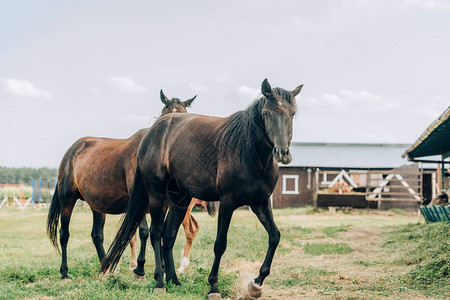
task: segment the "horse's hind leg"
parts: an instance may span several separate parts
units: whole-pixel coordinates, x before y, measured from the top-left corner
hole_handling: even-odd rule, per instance
[[[70,234],[69,231],[69,225],[71,216],[76,200],[73,200],[61,208],[61,217],[60,238],[61,250],[62,260],[60,270],[61,275],[61,279],[65,279],[68,278],[67,252],[67,246]]]
[[[139,236],[141,241],[141,245],[139,255],[137,259],[137,266],[135,270],[133,271],[137,277],[134,278],[138,279],[145,275],[144,266],[145,262],[145,258],[146,246],[149,235],[149,229],[147,221],[145,215],[144,218],[141,222],[139,226]]]
[[[151,221],[150,232],[150,238],[155,258],[155,265],[154,278],[156,281],[155,287],[155,291],[160,291],[164,288],[163,273],[161,255],[161,240],[162,232],[164,221],[166,211],[164,205],[164,199],[150,196],[149,198],[150,208]]]
[[[197,199],[193,198],[188,208],[185,216],[182,223],[185,233],[186,243],[181,253],[180,266],[177,272],[181,273],[188,267],[189,263],[190,252],[192,247],[193,240],[194,240],[199,230],[199,226],[198,223],[192,215],[191,212],[195,205],[196,200]]]
[[[185,217],[187,208],[171,206],[167,217],[165,223],[165,229],[163,235],[163,253],[165,265],[166,277],[167,282],[171,281],[178,286],[180,283],[175,272],[173,257],[173,248],[175,241],[178,229],[181,224],[184,217]]]
[[[105,214],[92,210],[93,214],[93,225],[91,233],[91,236],[97,252],[99,259],[100,263],[101,263],[105,255],[105,251],[103,246],[103,242],[104,238],[103,232],[105,221]]]
[[[218,272],[221,258],[224,253],[226,249],[227,243],[227,235],[231,219],[233,213],[235,208],[231,200],[224,197],[221,200],[221,204],[219,208],[218,221],[218,226],[216,239],[214,245],[214,253],[215,255],[213,265],[209,276],[208,281],[210,285],[210,290],[207,297],[212,298],[219,297],[220,295],[217,283],[218,281]]]
[[[131,257],[130,266],[130,270],[134,270],[137,266],[137,256],[136,252],[137,238],[137,230],[136,232],[130,241]]]

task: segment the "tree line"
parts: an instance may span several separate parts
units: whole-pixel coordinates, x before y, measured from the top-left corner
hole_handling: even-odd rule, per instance
[[[32,179],[38,179],[40,176],[43,180],[55,182],[54,181],[57,176],[58,169],[44,168],[25,168],[27,167],[18,168],[0,167],[0,184],[17,184],[32,185]]]

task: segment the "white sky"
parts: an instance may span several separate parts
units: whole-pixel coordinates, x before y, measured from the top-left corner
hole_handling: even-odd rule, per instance
[[[57,167],[64,153],[73,142],[83,136],[126,138],[141,128],[149,127],[162,110],[159,94],[161,87],[167,96],[187,99],[198,95],[189,112],[224,116],[243,109],[259,94],[261,82],[267,77],[271,85],[291,89],[303,83],[304,88],[298,98],[299,114],[295,121],[294,141],[337,142],[412,143],[450,104],[450,0],[402,0],[256,1],[198,1],[57,1],[0,1],[0,166]]]

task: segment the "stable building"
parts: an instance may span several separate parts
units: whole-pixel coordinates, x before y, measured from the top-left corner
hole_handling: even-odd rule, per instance
[[[450,105],[423,133],[403,154],[402,157],[408,159],[408,161],[426,163],[438,164],[438,174],[437,178],[438,186],[438,190],[445,190],[449,188],[449,180],[450,172],[449,168],[450,162]]]
[[[309,205],[317,207],[341,206],[362,208],[369,207],[382,209],[399,208],[410,210],[417,209],[423,198],[431,199],[435,191],[436,168],[423,169],[421,165],[416,163],[407,165],[402,155],[409,144],[376,144],[354,143],[303,143],[293,142],[290,148],[293,160],[288,166],[280,165],[280,177],[271,198],[273,208],[300,207]]]

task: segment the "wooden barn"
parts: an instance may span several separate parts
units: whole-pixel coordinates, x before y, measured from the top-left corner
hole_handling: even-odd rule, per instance
[[[407,150],[403,153],[402,157],[407,158],[408,161],[426,163],[433,163],[438,164],[437,181],[438,185],[437,186],[438,191],[449,189],[450,163],[450,105],[441,115],[440,117],[433,122],[413,144],[409,146]]]
[[[274,208],[298,207],[309,205],[317,207],[331,207],[329,206],[363,208],[367,207],[383,209],[400,208],[407,210],[415,210],[424,199],[430,199],[436,191],[436,168],[423,169],[422,165],[416,163],[407,165],[407,161],[401,157],[409,144],[372,144],[350,143],[292,143],[290,148],[293,160],[288,166],[280,165],[280,177],[271,199]]]

